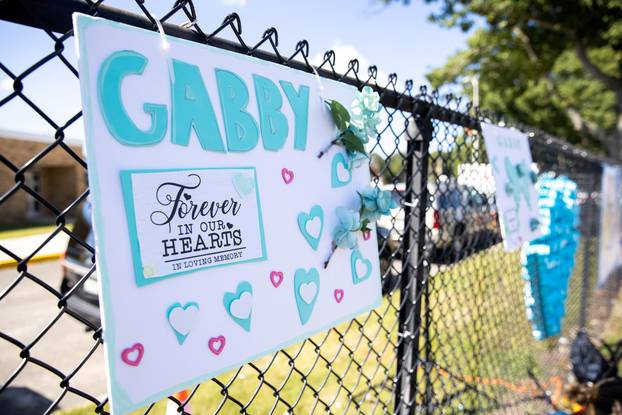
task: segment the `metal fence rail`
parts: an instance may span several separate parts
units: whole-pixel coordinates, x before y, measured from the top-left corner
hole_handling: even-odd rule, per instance
[[[372,312],[194,388],[187,398],[169,397],[183,414],[192,406],[194,413],[402,413],[537,413],[549,407],[549,398],[535,385],[530,373],[555,395],[568,369],[568,341],[579,328],[590,329],[592,293],[596,277],[601,169],[601,159],[538,132],[530,132],[532,152],[540,170],[568,176],[577,183],[583,200],[581,240],[571,281],[562,337],[536,343],[525,315],[519,253],[505,253],[501,246],[493,194],[479,189],[457,203],[473,216],[467,221],[456,218],[448,223],[434,223],[437,207],[451,200],[460,165],[488,162],[478,125],[485,117],[457,99],[414,88],[411,80],[399,88],[397,76],[392,73],[386,85],[378,85],[376,67],[362,68],[352,59],[345,74],[335,72],[335,54],[328,50],[317,70],[321,76],[361,87],[368,84],[381,94],[385,120],[372,151],[371,169],[374,183],[399,195],[402,204],[393,217],[379,224],[384,303]],[[81,111],[59,119],[37,101],[42,92],[28,87],[34,76],[53,82],[46,69],[59,64],[68,75],[78,77],[72,45],[71,13],[78,11],[157,31],[155,18],[143,0],[134,2],[142,14],[132,14],[93,0],[25,0],[0,3],[0,25],[18,23],[42,31],[49,39],[48,50],[24,69],[0,55],[0,77],[9,79],[13,90],[0,98],[0,115],[17,102],[32,119],[43,120],[49,127],[49,143],[31,154],[27,162],[15,163],[9,154],[0,154],[0,169],[13,180],[0,189],[0,215],[20,194],[35,202],[55,227],[39,245],[29,247],[28,255],[20,256],[0,242],[0,251],[15,260],[15,265],[0,272],[0,399],[24,385],[49,399],[41,405],[42,414],[89,403],[88,412],[107,413],[107,400],[103,391],[102,332],[98,324],[70,303],[94,279],[96,264],[88,238],[70,225],[80,212],[89,190],[80,191],[67,203],[54,203],[27,179],[51,154],[64,153],[83,171],[88,167],[81,153],[68,143],[67,134],[81,118]],[[278,49],[278,32],[271,27],[255,45],[242,39],[242,24],[237,14],[228,15],[220,26],[210,30],[199,25],[192,1],[176,0],[161,20],[167,34],[245,54],[312,73],[308,43],[302,39],[290,55]],[[62,234],[89,252],[77,285],[67,286],[31,260]],[[45,298],[45,306],[34,304],[19,315],[8,315],[5,311],[24,301],[26,286]],[[79,351],[72,342],[75,334],[90,337]],[[162,411],[163,402],[145,408],[144,413]],[[5,39],[20,48],[29,48],[19,39]],[[80,376],[95,365],[87,380]]]

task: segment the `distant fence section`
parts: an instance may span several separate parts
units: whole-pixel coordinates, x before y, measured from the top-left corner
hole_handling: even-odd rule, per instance
[[[455,413],[544,413],[558,397],[569,370],[569,345],[579,328],[599,335],[620,283],[617,273],[601,290],[595,290],[599,241],[602,159],[527,127],[533,156],[540,171],[567,176],[578,185],[581,214],[580,241],[569,289],[561,336],[536,342],[526,315],[520,253],[503,251],[490,170],[480,131],[481,120],[498,121],[451,97],[440,96],[390,75],[387,82],[379,85],[377,67],[363,68],[353,59],[344,75],[335,72],[335,54],[329,50],[315,70],[309,62],[309,45],[302,39],[289,54],[279,49],[277,30],[270,29],[255,44],[243,39],[241,20],[234,14],[227,16],[219,27],[204,28],[191,0],[176,0],[166,14],[159,14],[166,34],[244,54],[360,87],[369,85],[379,92],[383,106],[383,125],[371,152],[373,185],[392,190],[402,203],[393,216],[378,223],[384,301],[376,310],[198,386],[187,394],[170,397],[168,402],[184,413],[365,413],[426,414]],[[98,320],[93,240],[84,222],[83,206],[90,192],[78,183],[71,198],[51,197],[51,190],[70,194],[57,179],[46,186],[42,166],[62,154],[64,166],[77,176],[71,180],[81,184],[88,166],[77,142],[67,138],[81,135],[81,110],[66,114],[51,106],[48,93],[79,97],[77,91],[59,91],[55,86],[59,73],[73,81],[72,87],[78,88],[71,18],[73,11],[98,16],[151,30],[158,30],[149,2],[138,0],[130,7],[137,14],[107,6],[105,1],[76,0],[0,2],[0,22],[5,28],[14,23],[29,26],[20,30],[46,39],[46,50],[32,52],[29,37],[5,39],[3,48],[24,51],[0,58],[0,80],[10,88],[0,95],[0,119],[16,114],[47,126],[46,144],[34,146],[28,157],[14,157],[8,149],[0,155],[0,215],[15,215],[18,202],[37,210],[39,222],[55,225],[43,242],[28,247],[26,254],[9,249],[0,241],[0,250],[16,262],[0,272],[0,399],[25,386],[42,396],[41,413],[88,404],[84,412],[107,413],[101,348],[104,340]],[[61,233],[70,237],[69,247],[61,270],[33,263],[41,250]],[[88,336],[79,351],[72,341],[76,336]],[[145,408],[144,413],[164,409],[161,403]],[[40,53],[25,64],[22,57]],[[403,59],[414,59],[402,48]],[[42,300],[29,303],[31,295]]]

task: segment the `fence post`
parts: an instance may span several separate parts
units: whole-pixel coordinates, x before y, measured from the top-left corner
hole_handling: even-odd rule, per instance
[[[429,149],[433,128],[429,117],[408,120],[407,131],[408,135],[406,169],[406,186],[404,216],[404,229],[402,249],[402,269],[400,285],[400,299],[397,365],[397,382],[395,392],[395,404],[394,413],[402,415],[412,414],[416,405],[417,383],[417,371],[420,361],[419,339],[421,326],[421,307],[422,295],[427,277],[423,261],[426,239],[425,216],[428,203],[428,191],[427,187],[428,173]],[[426,343],[428,334],[426,330]]]
[[[582,224],[584,244],[583,247],[582,281],[580,305],[580,311],[579,328],[584,329],[587,323],[588,305],[589,307],[588,299],[590,288],[590,262],[591,258],[590,253],[591,240],[593,236],[593,225],[592,221],[593,211],[593,180],[590,175],[588,179],[586,179],[587,195],[584,206],[585,212],[585,223]]]

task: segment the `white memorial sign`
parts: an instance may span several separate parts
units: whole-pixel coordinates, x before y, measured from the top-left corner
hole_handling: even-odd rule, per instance
[[[332,231],[339,222],[334,210],[339,206],[358,210],[358,193],[370,184],[368,167],[348,169],[343,148],[334,145],[323,158],[316,157],[337,132],[323,99],[352,103],[356,89],[346,84],[325,80],[321,98],[314,75],[196,43],[167,37],[171,48],[163,49],[160,34],[96,18],[74,15],[74,24],[77,41],[90,182],[111,409],[114,414],[123,414],[329,328],[377,306],[381,300],[380,276],[376,235],[359,233],[357,250],[337,249],[326,269],[322,265],[331,251]]]
[[[482,129],[489,161],[492,167],[496,191],[496,202],[505,250],[509,251],[519,248],[524,242],[528,242],[540,235],[538,211],[538,200],[531,171],[532,159],[527,136],[516,130],[504,128],[489,124],[483,123]]]
[[[598,286],[602,287],[613,272],[622,265],[622,169],[616,166],[603,164],[602,183],[602,192],[600,216],[600,233],[598,276]]]

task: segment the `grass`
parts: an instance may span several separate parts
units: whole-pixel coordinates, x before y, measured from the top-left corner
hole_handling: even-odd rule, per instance
[[[240,404],[224,397],[223,385],[227,385],[226,394],[242,404],[247,404],[247,412],[261,414],[270,412],[285,413],[290,405],[295,406],[295,411],[311,412],[312,408],[323,414],[328,407],[343,413],[358,408],[367,413],[383,413],[391,411],[392,394],[383,385],[391,385],[395,366],[395,351],[397,327],[396,308],[398,298],[385,300],[379,308],[350,322],[344,323],[332,330],[319,334],[304,342],[259,360],[201,385],[191,401],[192,411],[197,414],[210,413],[221,406],[221,414],[240,413]],[[93,405],[59,412],[64,415],[93,414]],[[163,414],[165,409],[165,401],[160,401],[150,413]],[[371,397],[365,394],[374,385]],[[275,397],[275,387],[280,397]],[[139,414],[145,411],[135,411]]]
[[[616,342],[622,340],[622,290],[620,290],[618,294],[619,294],[612,311],[609,319],[605,327],[603,335],[604,340],[611,343]]]
[[[12,229],[11,228],[7,229],[0,230],[0,240],[12,239],[13,238],[23,237],[42,234],[49,234],[58,227],[55,225],[24,225],[23,227]],[[70,224],[66,226],[70,230],[72,229],[72,225]]]
[[[479,411],[491,408],[495,402],[514,402],[534,393],[533,382],[527,377],[527,369],[533,369],[543,383],[562,370],[556,341],[536,342],[531,335],[531,328],[524,311],[523,282],[520,276],[520,261],[518,253],[507,253],[498,245],[450,266],[442,266],[430,276],[427,300],[422,306],[422,327],[428,327],[431,334],[427,346],[420,337],[420,358],[427,363],[418,368],[417,377],[430,379],[428,383],[418,382],[418,403],[427,394],[433,403],[446,401],[442,411],[463,411],[470,408]],[[200,386],[190,403],[194,414],[223,413],[239,413],[242,407],[251,414],[283,413],[292,408],[295,413],[384,413],[392,411],[394,378],[397,359],[399,292],[395,292],[377,309],[299,344],[254,362]],[[93,413],[93,405],[59,412],[63,415],[84,415]],[[576,324],[576,311],[571,307],[563,333],[568,333]],[[522,405],[522,411],[543,411],[547,407],[539,402]],[[150,413],[164,414],[166,402],[161,400]],[[582,258],[579,254],[575,270],[581,270]],[[568,301],[575,301],[573,293]]]

